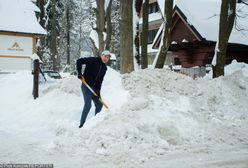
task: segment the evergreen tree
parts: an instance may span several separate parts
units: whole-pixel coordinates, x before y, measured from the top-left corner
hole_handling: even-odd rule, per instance
[[[58,39],[59,41],[58,35],[61,27],[60,26],[60,20],[61,14],[63,10],[63,1],[42,0],[37,0],[37,5],[40,9],[40,14],[38,15],[38,19],[42,27],[46,29],[47,33],[47,35],[41,38],[38,45],[38,53],[42,60],[44,64],[43,63],[44,68],[51,69],[59,69],[59,58],[57,52],[58,54],[57,48],[58,50]]]
[[[75,60],[82,56],[83,51],[89,51],[90,45],[88,41],[89,34],[90,30],[90,21],[91,19],[89,14],[90,8],[90,1],[88,0],[83,1],[79,0],[66,0],[65,2],[64,11],[62,15],[61,25],[60,38],[60,45],[59,43],[60,49],[61,61],[61,65],[65,71],[74,71],[75,69]]]
[[[120,1],[118,0],[113,0],[111,16],[112,20],[112,39],[110,43],[110,51],[114,53],[116,56],[116,67],[119,71],[120,69]]]

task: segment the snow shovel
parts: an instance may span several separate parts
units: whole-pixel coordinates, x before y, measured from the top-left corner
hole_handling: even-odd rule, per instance
[[[109,109],[109,108],[103,101],[94,91],[87,83],[84,78],[85,77],[81,77],[80,79],[85,86],[92,92],[94,96],[98,97],[99,102],[107,109]]]

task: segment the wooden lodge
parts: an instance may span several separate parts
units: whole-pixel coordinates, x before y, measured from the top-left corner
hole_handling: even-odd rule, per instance
[[[214,54],[216,41],[210,38],[203,36],[186,16],[179,7],[175,5],[172,19],[171,38],[169,51],[171,51],[173,56],[174,61],[173,64],[176,65],[181,65],[182,68],[205,67],[211,64]],[[231,63],[231,61],[235,59],[239,62],[243,62],[248,63],[248,37],[246,43],[240,42],[242,43],[229,42],[227,52],[225,63],[227,64]],[[162,30],[155,40],[153,44],[153,48],[159,48],[162,32]],[[219,30],[211,30],[215,32]]]

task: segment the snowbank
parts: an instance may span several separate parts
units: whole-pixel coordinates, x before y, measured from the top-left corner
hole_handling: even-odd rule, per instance
[[[0,154],[0,160],[4,163],[52,163],[58,168],[75,167],[169,167],[231,167],[240,168],[248,165],[248,155],[247,148],[248,136],[247,132],[248,124],[247,102],[248,98],[247,77],[247,65],[238,66],[234,63],[226,68],[230,75],[216,79],[202,78],[194,80],[184,75],[167,70],[148,69],[122,75],[109,68],[102,89],[102,99],[110,106],[110,110],[103,109],[101,113],[94,117],[93,108],[83,129],[77,129],[83,105],[83,101],[80,89],[80,81],[74,76],[67,77],[62,80],[54,80],[40,85],[40,97],[34,101],[32,97],[32,77],[30,73],[24,72],[8,75],[0,75],[0,100],[1,104],[0,123],[0,141],[1,145],[0,150],[5,152]]]

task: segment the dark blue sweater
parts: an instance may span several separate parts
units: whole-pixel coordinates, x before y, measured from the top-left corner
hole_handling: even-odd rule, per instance
[[[107,70],[105,63],[103,63],[100,57],[89,57],[87,58],[82,58],[78,59],[76,63],[77,65],[77,70],[79,75],[83,74],[82,73],[82,65],[85,64],[86,66],[84,71],[83,76],[88,84],[90,86],[96,91],[100,91],[101,89],[102,82],[104,77]]]

